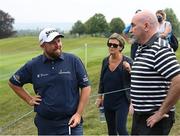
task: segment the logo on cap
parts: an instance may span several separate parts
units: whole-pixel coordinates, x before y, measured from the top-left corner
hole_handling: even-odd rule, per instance
[[[46,34],[47,38],[51,33],[55,32],[59,32],[56,30],[49,30],[51,31],[47,31]]]
[[[42,30],[39,35],[39,41],[41,46],[44,42],[51,42],[55,37],[59,36],[60,37],[65,37],[63,35],[58,32],[55,28],[46,28]]]

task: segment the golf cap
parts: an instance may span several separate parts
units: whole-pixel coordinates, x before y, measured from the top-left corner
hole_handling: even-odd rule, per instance
[[[44,42],[51,42],[54,38],[59,37],[63,37],[65,36],[61,34],[54,28],[46,28],[42,30],[39,35],[39,41],[41,46]]]

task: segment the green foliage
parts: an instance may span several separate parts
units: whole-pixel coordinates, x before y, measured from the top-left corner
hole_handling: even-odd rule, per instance
[[[3,38],[9,37],[10,36],[14,34],[16,32],[14,31],[13,30],[14,17],[13,19],[9,14],[4,12],[5,11],[0,10],[0,39]]]
[[[113,18],[110,23],[109,26],[110,24],[110,32],[113,33],[115,32],[121,34],[123,30],[125,27],[125,25],[122,19],[120,18]]]
[[[164,10],[166,14],[166,20],[170,21],[172,25],[173,31],[175,34],[175,35],[179,37],[180,35],[180,23],[177,17],[176,16],[176,15],[173,10],[174,9],[168,8],[167,8]]]
[[[86,21],[85,26],[86,26],[86,30],[88,34],[93,34],[91,35],[96,34],[103,34],[108,32],[109,28],[108,29],[108,24],[106,20],[104,15],[99,13],[100,14],[96,14]]]
[[[72,28],[71,33],[74,34],[79,34],[80,35],[85,33],[85,27],[83,23],[79,20],[74,24],[74,26]]]

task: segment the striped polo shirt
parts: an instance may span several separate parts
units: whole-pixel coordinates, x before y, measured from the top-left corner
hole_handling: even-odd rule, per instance
[[[180,66],[173,51],[172,50],[163,39],[159,38],[158,34],[156,34],[152,36],[152,37],[145,45],[139,46],[136,55],[132,68],[131,75],[131,98],[134,109],[137,112],[145,112],[150,113],[158,110],[167,95],[171,83],[171,79],[177,75],[178,74],[180,74]],[[176,110],[172,106],[171,111]]]

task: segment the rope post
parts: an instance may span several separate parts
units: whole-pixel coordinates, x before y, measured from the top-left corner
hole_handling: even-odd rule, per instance
[[[84,64],[85,62],[85,67],[87,70],[87,44],[86,42],[84,46],[85,48],[85,61]]]

